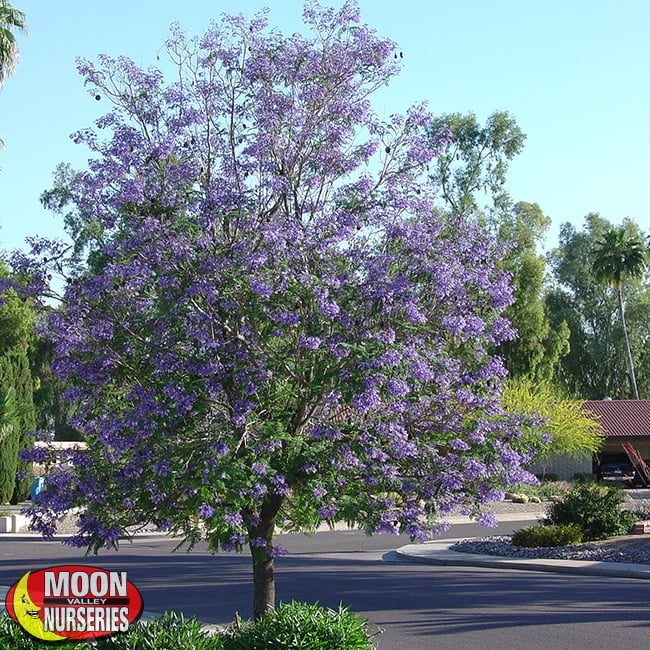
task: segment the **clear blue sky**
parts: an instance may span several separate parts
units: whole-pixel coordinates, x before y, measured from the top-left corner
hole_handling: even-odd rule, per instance
[[[404,71],[374,105],[381,115],[401,111],[414,102],[427,99],[434,114],[473,111],[482,122],[494,110],[509,110],[528,137],[523,153],[511,164],[508,187],[513,199],[537,202],[554,223],[546,246],[556,246],[558,225],[568,220],[580,225],[585,214],[593,211],[618,224],[628,215],[646,231],[650,230],[650,2],[646,0],[548,0],[541,2],[514,0],[359,0],[363,21],[399,44],[404,53]],[[251,15],[267,4],[271,8],[270,23],[286,32],[301,30],[301,0],[112,0],[106,3],[89,0],[13,0],[11,5],[27,13],[29,36],[19,38],[21,56],[17,71],[0,92],[0,135],[7,147],[0,157],[0,248],[24,247],[24,236],[61,233],[60,219],[41,209],[38,196],[51,185],[52,174],[58,162],[69,162],[76,168],[84,168],[88,152],[69,140],[71,132],[89,126],[107,107],[90,99],[74,66],[77,55],[93,59],[100,53],[129,56],[142,66],[154,65],[171,23],[177,20],[190,34],[200,34],[223,12]],[[340,6],[340,0],[321,3]]]

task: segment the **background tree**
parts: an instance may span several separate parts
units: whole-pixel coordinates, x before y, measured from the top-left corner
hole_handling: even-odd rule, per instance
[[[19,462],[18,451],[21,447],[29,447],[29,440],[25,433],[35,427],[35,414],[33,402],[33,384],[29,360],[29,349],[33,335],[33,312],[28,300],[24,300],[12,289],[6,289],[0,296],[0,399],[3,403],[4,421],[3,434],[0,438],[0,456],[2,460],[0,468],[0,504],[8,501],[19,502],[27,496],[31,477],[28,464]],[[8,278],[8,273],[5,267],[0,266],[0,277]]]
[[[497,352],[504,356],[510,376],[529,377],[537,381],[548,381],[555,373],[560,357],[567,353],[569,332],[566,323],[562,321],[552,325],[548,317],[544,298],[546,266],[544,257],[537,252],[551,222],[538,205],[525,202],[513,203],[506,187],[508,164],[523,148],[526,137],[512,116],[505,112],[494,112],[482,126],[474,114],[448,114],[435,119],[431,128],[433,134],[446,130],[450,133],[450,140],[437,160],[433,180],[440,187],[441,209],[452,221],[476,219],[492,232],[507,250],[501,265],[511,274],[515,301],[507,308],[506,315],[519,334],[516,338],[502,342]]]
[[[451,138],[437,159],[433,179],[440,188],[441,194],[452,215],[468,218],[480,216],[488,222],[500,222],[500,216],[511,208],[511,199],[505,187],[508,164],[523,148],[526,136],[509,113],[498,110],[489,116],[484,126],[480,125],[474,113],[462,114],[458,113],[442,115],[433,121],[431,130],[434,134],[445,128],[451,132]]]
[[[360,23],[355,3],[330,11],[308,2],[304,15],[313,37],[265,32],[266,19],[226,18],[199,40],[189,40],[175,29],[168,44],[178,80],[166,86],[160,70],[141,70],[130,59],[102,57],[100,67],[83,60],[79,66],[94,94],[113,102],[114,110],[98,122],[106,137],[87,129],[76,136],[98,154],[89,171],[75,175],[65,187],[83,243],[71,249],[76,270],[67,285],[61,308],[49,317],[57,375],[70,386],[66,396],[79,407],[73,423],[88,441],[88,450],[75,453],[72,470],[50,477],[32,512],[38,528],[49,535],[67,507],[84,506],[75,543],[93,548],[115,544],[128,526],[149,521],[182,535],[189,545],[205,536],[214,550],[251,548],[256,617],[274,605],[275,528],[313,530],[324,521],[356,521],[369,532],[403,532],[421,541],[441,528],[447,514],[462,509],[487,524],[494,521],[483,505],[502,496],[500,488],[532,477],[521,467],[535,453],[516,420],[499,410],[499,397],[504,368],[489,350],[513,333],[500,313],[512,300],[506,274],[495,265],[499,247],[475,222],[452,226],[433,211],[434,187],[425,177],[439,147],[427,134],[431,118],[420,105],[384,124],[370,111],[369,97],[396,73],[395,45]],[[45,265],[58,258],[37,241],[32,252]]]
[[[52,370],[52,365],[54,361],[54,349],[51,341],[41,336],[35,336],[30,349],[30,364],[32,375],[34,379],[34,392],[33,399],[36,415],[36,430],[52,432],[55,440],[74,441],[80,441],[80,433],[73,428],[69,423],[74,413],[73,405],[62,398],[67,387],[56,377]]]
[[[7,77],[13,75],[18,58],[18,50],[15,38],[14,32],[18,32],[25,33],[27,29],[24,13],[12,7],[7,0],[0,0],[0,89]]]
[[[543,461],[554,456],[563,455],[578,457],[591,456],[601,449],[604,439],[603,429],[599,422],[585,412],[582,408],[584,401],[564,398],[552,385],[535,383],[528,379],[515,379],[508,382],[503,392],[503,406],[507,411],[544,419],[543,423],[530,430],[533,441],[537,441],[540,436],[550,436],[550,443],[543,447],[537,459]]]
[[[596,280],[612,287],[617,293],[619,318],[624,338],[628,370],[632,392],[635,399],[639,399],[639,395],[634,366],[625,316],[625,306],[623,292],[623,282],[625,278],[641,278],[645,277],[646,267],[647,250],[644,243],[640,238],[629,235],[624,226],[608,230],[597,244],[592,265]]]
[[[595,213],[586,216],[583,229],[579,230],[571,224],[564,224],[560,229],[559,246],[549,254],[549,262],[553,272],[553,284],[547,296],[548,312],[553,323],[566,321],[570,330],[570,351],[561,361],[557,374],[558,380],[565,388],[569,395],[579,399],[625,398],[629,396],[629,383],[623,334],[616,295],[596,280],[593,267],[594,251],[606,232],[612,229],[612,224]],[[639,377],[639,394],[650,395],[650,369],[644,347],[650,342],[650,292],[638,278],[628,277],[623,280],[628,301],[627,324],[633,358]],[[634,222],[627,220],[623,224],[632,236],[641,237],[642,233]]]
[[[18,462],[19,438],[17,422],[18,418],[13,387],[11,383],[10,367],[5,359],[0,359],[0,381],[2,385],[0,389],[0,504],[8,503],[12,497],[15,485]]]
[[[550,218],[545,215],[537,204],[518,202],[509,214],[504,212],[498,233],[499,240],[508,243],[509,247],[501,265],[511,273],[514,290],[514,302],[506,309],[505,314],[517,330],[517,338],[501,342],[496,351],[504,357],[510,378],[527,378],[540,385],[553,381],[560,359],[569,352],[569,330],[565,320],[559,320],[554,327],[549,319],[545,302],[546,280],[546,264],[543,256],[537,253],[537,248],[550,226]]]

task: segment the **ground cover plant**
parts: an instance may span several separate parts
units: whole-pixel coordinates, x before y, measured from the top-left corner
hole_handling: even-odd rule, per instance
[[[361,23],[355,2],[333,10],[308,1],[303,12],[309,36],[268,30],[266,15],[225,17],[196,40],[174,28],[166,48],[175,71],[169,83],[160,69],[143,69],[124,57],[78,62],[93,99],[109,104],[110,113],[74,136],[94,153],[88,169],[76,173],[64,167],[44,202],[63,213],[74,247],[35,238],[31,257],[14,256],[13,262],[36,292],[48,293],[48,275],[60,271],[67,275],[58,310],[50,311],[46,326],[55,351],[54,368],[77,412],[71,423],[83,436],[88,448],[71,452],[66,470],[50,473],[30,512],[35,528],[50,536],[69,508],[80,507],[79,531],[71,543],[94,550],[114,545],[136,525],[151,522],[182,537],[189,547],[204,537],[215,551],[250,549],[253,563],[253,611],[256,619],[275,606],[274,559],[283,552],[274,541],[275,530],[313,530],[323,522],[354,521],[368,532],[401,532],[423,541],[447,526],[445,516],[460,511],[489,526],[496,522],[484,505],[502,497],[502,487],[534,479],[525,469],[541,442],[522,430],[523,416],[507,415],[499,405],[505,369],[494,348],[515,334],[502,312],[513,299],[508,276],[497,263],[503,252],[475,220],[435,213],[435,192],[428,169],[451,134],[431,128],[432,117],[424,104],[382,120],[373,111],[369,98],[397,73],[401,60],[397,45]],[[37,448],[29,458],[47,464],[47,448]]]
[[[513,545],[526,547],[553,547],[579,544],[583,539],[583,533],[581,528],[575,524],[570,523],[561,525],[542,525],[525,527],[517,531],[512,535],[511,542]]]

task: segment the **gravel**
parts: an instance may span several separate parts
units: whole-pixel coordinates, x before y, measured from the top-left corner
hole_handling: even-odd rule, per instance
[[[644,564],[650,564],[650,540],[635,540],[631,542],[623,540],[609,544],[597,544],[591,543],[572,546],[529,548],[512,545],[509,536],[495,536],[463,540],[451,546],[450,550],[460,552],[494,556],[531,559],[583,560],[591,561]]]

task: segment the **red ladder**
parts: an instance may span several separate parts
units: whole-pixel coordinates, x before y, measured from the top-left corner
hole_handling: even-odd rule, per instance
[[[622,442],[622,447],[630,460],[640,474],[645,486],[650,486],[650,468],[641,456],[636,448],[629,442]]]

